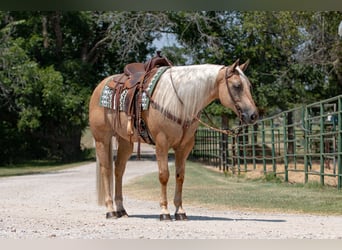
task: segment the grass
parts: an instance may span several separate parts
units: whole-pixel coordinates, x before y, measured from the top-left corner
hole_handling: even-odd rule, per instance
[[[183,206],[192,205],[221,210],[239,210],[250,211],[273,212],[302,213],[329,215],[342,215],[342,192],[334,188],[318,185],[317,183],[299,184],[279,183],[279,181],[271,176],[251,180],[244,176],[226,175],[205,167],[198,163],[188,162],[187,164],[185,180],[183,191]],[[159,202],[160,187],[157,173],[153,173],[134,179],[124,187],[124,192],[129,195],[141,199],[153,200]],[[168,190],[168,196],[169,204],[172,205],[175,182],[173,176],[174,170],[174,166],[170,166],[171,177],[169,181]]]
[[[79,166],[85,163],[85,162],[70,163],[66,164],[62,164],[57,162],[44,160],[36,160],[34,161],[29,161],[25,163],[13,165],[11,166],[0,166],[0,177],[5,177],[22,175],[37,174],[45,173],[55,171],[66,169]]]

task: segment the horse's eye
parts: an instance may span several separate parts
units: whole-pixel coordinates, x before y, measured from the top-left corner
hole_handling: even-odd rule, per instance
[[[239,91],[240,90],[242,89],[242,85],[241,82],[234,82],[233,85],[234,89]]]

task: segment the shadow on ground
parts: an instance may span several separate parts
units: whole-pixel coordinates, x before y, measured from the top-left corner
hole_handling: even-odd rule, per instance
[[[260,222],[273,223],[277,223],[286,222],[286,220],[276,219],[265,219],[251,218],[247,219],[241,218],[236,218],[238,219],[224,217],[206,216],[188,216],[188,220],[191,221],[251,221]],[[128,217],[135,218],[150,219],[159,220],[159,215],[131,215]]]

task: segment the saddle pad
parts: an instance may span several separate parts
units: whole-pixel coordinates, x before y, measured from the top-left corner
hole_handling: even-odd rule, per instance
[[[158,68],[157,72],[154,74],[146,90],[147,91],[149,96],[152,96],[157,83],[161,76],[170,66],[164,66],[159,68]],[[146,94],[147,93],[143,92],[142,97],[142,109],[144,110],[148,110],[149,106],[150,100]]]
[[[111,109],[116,110],[116,101],[117,96],[114,89],[110,88],[107,84],[112,80],[110,79],[103,89],[100,97],[99,104],[100,106]],[[146,89],[147,92],[149,96],[152,96],[153,92],[160,77],[169,67],[170,66],[166,66],[164,67],[160,67],[157,71],[153,76]],[[120,95],[120,105],[119,109],[120,111],[124,111],[124,105],[128,90],[124,89]],[[150,101],[148,97],[145,92],[143,92],[142,97],[142,109],[146,111],[149,107],[149,103]]]

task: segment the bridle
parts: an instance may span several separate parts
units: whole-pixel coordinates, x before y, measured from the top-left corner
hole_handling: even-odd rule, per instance
[[[234,97],[232,93],[228,83],[228,79],[234,75],[234,73],[228,71],[228,67],[226,68],[225,77],[225,81],[227,89],[229,96],[233,103],[238,114],[238,115],[240,122],[241,125],[242,121],[242,114],[240,106],[239,107],[238,102]],[[239,67],[240,66],[236,66],[235,69],[239,72],[240,78],[243,74],[244,75],[242,71]]]

